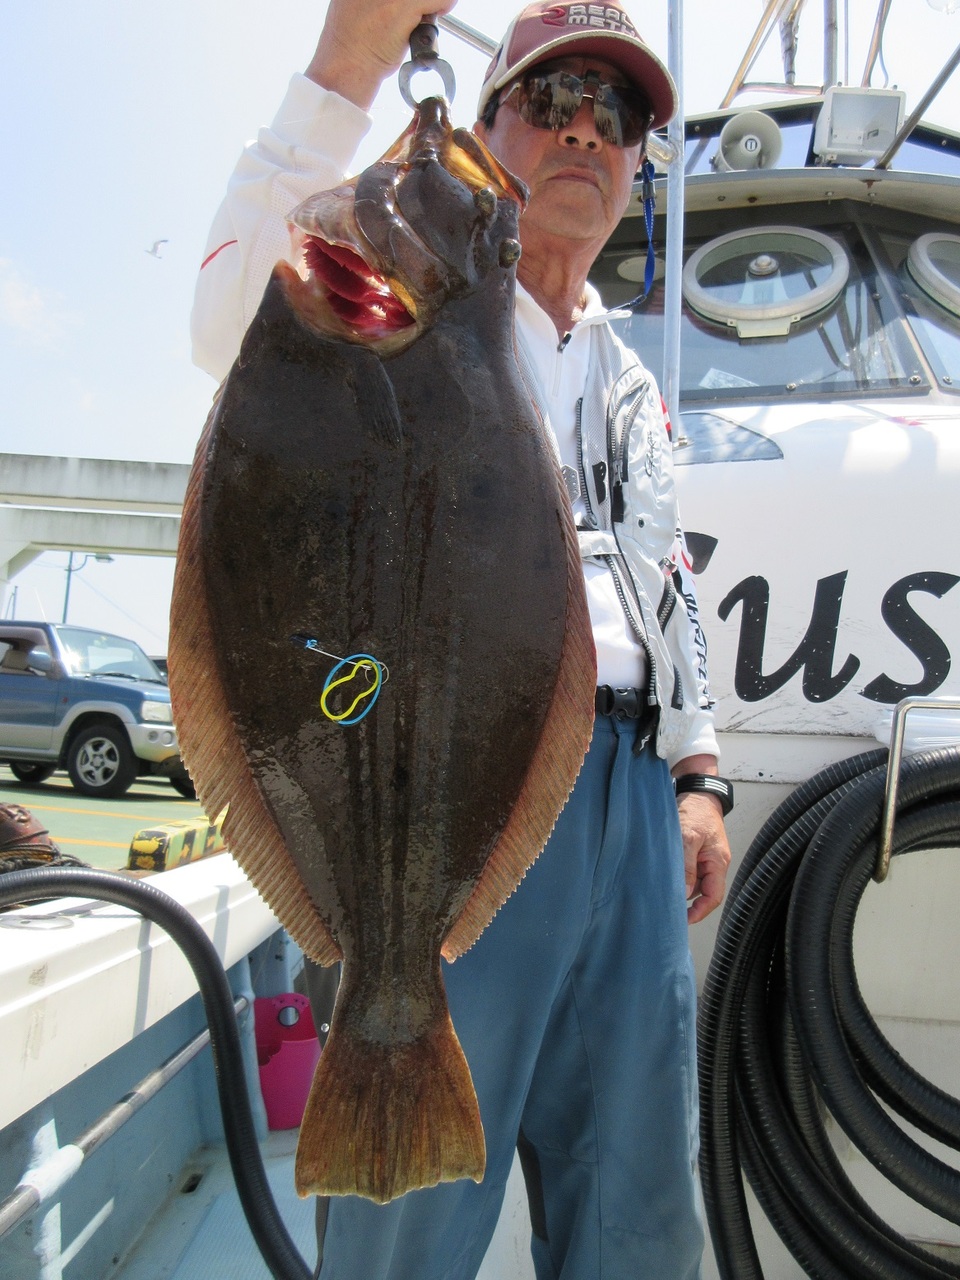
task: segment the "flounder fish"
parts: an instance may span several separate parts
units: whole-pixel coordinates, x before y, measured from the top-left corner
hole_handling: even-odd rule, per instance
[[[343,963],[336,1008],[303,1118],[295,1167],[299,1194],[359,1194],[383,1203],[411,1189],[484,1173],[484,1138],[472,1080],[447,1010],[440,959],[454,959],[472,945],[539,855],[576,778],[592,733],[596,662],[575,530],[554,453],[519,374],[512,340],[518,218],[525,192],[469,131],[452,129],[442,99],[428,99],[392,151],[350,183],[312,198],[290,216],[305,242],[305,273],[279,263],[200,439],[185,503],[172,608],[170,683],[182,752],[207,813],[221,814],[226,843],[292,936],[318,964]]]

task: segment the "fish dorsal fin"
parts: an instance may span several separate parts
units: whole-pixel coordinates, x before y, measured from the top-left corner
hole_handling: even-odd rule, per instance
[[[206,463],[219,401],[219,392],[199,443],[184,502],[171,613],[170,648],[170,686],[180,746],[188,768],[197,781],[198,796],[207,813],[215,818],[227,810],[221,827],[228,849],[243,849],[243,869],[307,955],[321,965],[340,960],[340,950],[319,915],[290,856],[272,812],[253,777],[227,704],[224,688],[211,656],[215,651],[201,556],[201,497]]]

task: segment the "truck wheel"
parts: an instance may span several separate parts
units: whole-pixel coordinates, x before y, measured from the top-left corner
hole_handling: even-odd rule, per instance
[[[171,785],[181,796],[192,801],[196,799],[196,789],[191,779],[187,776],[182,777],[179,776],[170,778]]]
[[[136,761],[124,731],[112,725],[104,723],[93,725],[81,731],[73,741],[68,751],[67,768],[74,788],[82,794],[92,797],[115,798],[124,795],[135,779],[137,772]]]
[[[26,786],[39,786],[55,772],[55,766],[50,766],[38,763],[23,763],[11,762],[9,766],[17,780]]]

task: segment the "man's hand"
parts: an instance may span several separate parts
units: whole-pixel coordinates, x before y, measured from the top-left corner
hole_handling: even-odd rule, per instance
[[[305,72],[306,76],[324,88],[336,92],[366,111],[371,106],[383,81],[396,73],[401,64],[409,58],[409,37],[425,13],[424,0],[331,0],[316,52]],[[442,14],[450,11],[457,0],[434,0],[427,11]]]
[[[725,890],[726,876],[731,856],[725,830],[719,801],[714,797],[701,793],[685,793],[678,798],[678,807],[684,851],[686,888],[688,903],[688,922],[692,924],[703,919],[722,903]]]
[[[688,903],[688,923],[693,924],[702,920],[720,905],[723,899],[731,854],[724,826],[721,804],[716,797],[700,792],[685,792],[678,797],[678,808],[684,853],[686,890]],[[672,771],[677,778],[684,773],[717,774],[716,761],[713,756],[693,756],[679,762]]]

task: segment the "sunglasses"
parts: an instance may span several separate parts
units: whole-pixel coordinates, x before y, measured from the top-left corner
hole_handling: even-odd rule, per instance
[[[568,71],[533,71],[528,72],[512,85],[501,102],[505,102],[514,92],[518,93],[518,114],[525,123],[535,128],[557,130],[567,127],[575,117],[585,98],[592,98],[595,127],[604,141],[619,147],[630,147],[642,142],[649,129],[653,115],[649,101],[645,94],[628,86],[615,86],[602,82],[596,73],[589,73],[582,78]]]

